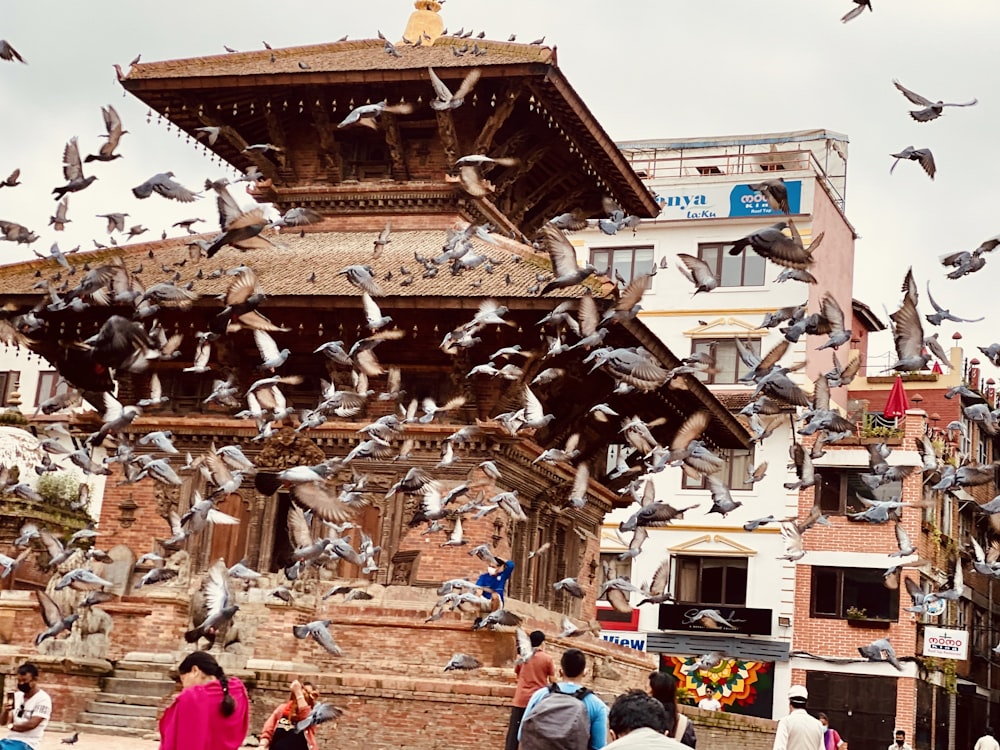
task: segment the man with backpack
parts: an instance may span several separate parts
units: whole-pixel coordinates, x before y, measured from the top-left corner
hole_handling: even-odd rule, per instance
[[[518,736],[521,750],[600,750],[607,744],[608,728],[608,708],[592,691],[578,684],[586,669],[586,658],[581,650],[573,648],[563,653],[560,664],[562,677],[566,680],[538,689],[530,699],[525,709]]]

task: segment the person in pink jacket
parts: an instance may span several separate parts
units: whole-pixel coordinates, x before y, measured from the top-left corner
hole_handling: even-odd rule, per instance
[[[301,750],[318,750],[315,736],[316,730],[315,725],[308,727],[300,734],[295,733],[294,728],[297,722],[308,718],[319,694],[310,682],[301,682],[294,680],[290,684],[290,700],[277,707],[265,723],[259,736],[261,750],[266,750],[274,744],[276,750],[279,743],[275,741],[275,731],[280,729],[279,735],[282,748],[301,748]]]
[[[160,750],[237,750],[245,740],[249,723],[248,695],[240,679],[227,677],[215,658],[205,651],[190,653],[181,663],[178,668],[183,689],[166,710],[159,723],[160,737]]]

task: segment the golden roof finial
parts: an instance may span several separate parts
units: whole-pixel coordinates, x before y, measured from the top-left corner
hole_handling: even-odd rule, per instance
[[[444,24],[438,12],[443,4],[437,0],[415,0],[414,4],[415,10],[409,18],[403,37],[411,42],[415,42],[423,38],[423,44],[433,44],[436,39],[441,36],[444,29]]]

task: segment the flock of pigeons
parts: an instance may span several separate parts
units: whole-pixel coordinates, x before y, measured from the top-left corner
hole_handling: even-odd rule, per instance
[[[145,288],[120,259],[94,268],[70,262],[55,244],[50,252],[53,274],[37,283],[46,298],[30,311],[12,311],[3,323],[6,340],[32,338],[69,313],[104,307],[109,313],[96,334],[78,343],[82,368],[74,373],[89,394],[99,391],[103,423],[75,452],[63,447],[58,426],[50,427],[40,474],[67,459],[88,474],[110,474],[109,464],[119,463],[125,482],[150,480],[179,486],[183,471],[199,472],[206,488],[183,515],[170,513],[170,538],[160,542],[163,551],[175,550],[210,525],[238,523],[214,506],[251,476],[271,487],[288,486],[292,497],[287,530],[294,551],[274,596],[291,602],[294,580],[344,558],[367,574],[379,569],[379,548],[363,533],[356,549],[350,539],[357,513],[370,501],[367,476],[356,467],[364,459],[407,461],[414,444],[406,425],[451,419],[465,400],[406,402],[401,371],[379,363],[374,351],[381,343],[405,337],[377,307],[383,292],[375,266],[392,233],[389,225],[374,241],[371,262],[339,270],[358,290],[370,334],[349,345],[331,340],[315,350],[332,371],[342,368],[352,374],[352,389],[325,382],[318,406],[297,415],[281,388],[301,381],[301,375],[280,373],[291,352],[276,341],[284,332],[257,309],[267,298],[250,264],[212,273],[231,277],[221,307],[195,339],[190,376],[218,373],[210,360],[213,344],[249,330],[261,357],[258,380],[240,384],[230,372],[216,379],[208,400],[256,422],[260,440],[298,419],[297,430],[315,428],[331,417],[349,419],[362,414],[369,399],[395,402],[399,408],[359,429],[362,437],[346,456],[263,476],[237,445],[213,447],[176,469],[171,463],[180,453],[168,432],[147,432],[134,447],[127,436],[135,420],[169,400],[159,387],[157,364],[182,354],[183,337],[167,334],[155,317],[160,310],[190,308],[199,296],[194,280],[182,286],[174,268],[166,280]],[[726,464],[703,440],[709,413],[693,413],[667,444],[655,434],[660,422],[619,414],[612,405],[615,395],[656,390],[675,378],[695,377],[715,367],[710,355],[696,353],[671,370],[642,347],[618,348],[603,345],[611,325],[636,316],[650,276],[667,267],[665,259],[629,283],[615,283],[615,298],[603,313],[590,293],[559,304],[539,322],[549,345],[539,352],[504,346],[467,375],[510,380],[509,392],[518,394],[516,408],[493,417],[512,435],[542,428],[557,418],[544,401],[545,386],[565,375],[568,357],[609,375],[608,401],[591,406],[590,419],[620,421],[622,438],[630,447],[609,478],[630,478],[625,490],[638,507],[618,530],[631,535],[622,562],[638,556],[651,528],[666,526],[689,510],[657,499],[651,475],[675,467],[710,489],[713,512],[724,517],[742,506],[718,475]],[[805,303],[768,313],[761,327],[780,327],[784,340],[763,356],[739,341],[753,398],[741,412],[756,443],[764,440],[787,418],[794,426],[790,456],[797,478],[786,489],[816,488],[820,480],[812,462],[856,429],[830,404],[830,389],[850,384],[860,360],[838,361],[837,350],[850,339],[844,312],[831,294],[825,294],[816,313],[807,314]],[[515,524],[528,520],[514,490],[488,496],[471,481],[448,489],[429,472],[411,467],[390,490],[421,498],[411,526],[448,536],[441,546],[466,546],[461,519],[502,512]],[[294,207],[272,222],[265,206],[240,207],[224,179],[204,183],[216,195],[221,232],[191,239],[191,262],[212,257],[229,247],[250,252],[273,245],[265,230],[319,223],[321,215]],[[97,531],[80,531],[64,543],[47,530],[24,526],[13,557],[0,555],[4,577],[27,557],[36,538],[48,553],[47,569],[75,563],[54,586],[87,593],[77,608],[109,601],[111,584],[88,566],[111,558],[93,545]],[[230,580],[252,581],[261,576],[241,563],[228,569],[220,560],[206,573],[194,605],[188,642],[216,641],[239,611]],[[908,557],[915,551],[900,522],[900,483],[915,468],[889,466],[887,446],[872,446],[862,511],[850,515],[856,522],[895,523],[899,549],[889,556]],[[524,250],[543,249],[551,259],[552,273],[538,278],[532,291],[541,295],[580,284],[600,270],[580,263],[566,233],[595,224],[577,211],[554,217]],[[786,279],[817,283],[810,271],[822,234],[806,246],[791,217],[733,241],[730,254],[751,251],[784,267]],[[532,653],[519,616],[503,607],[495,594],[461,577],[444,582],[428,621],[456,609],[476,613],[475,628],[515,626],[521,659]],[[923,334],[914,275],[907,273],[900,308],[890,315],[898,360],[889,369],[909,373],[925,369],[933,356],[949,363],[936,337]],[[115,109],[102,107],[107,142],[83,160],[75,137],[62,153],[65,183],[52,191],[59,203],[51,224],[57,232],[68,222],[68,194],[90,188],[96,178],[83,165],[115,160],[124,128]],[[420,259],[428,276],[448,267],[454,275],[499,263],[480,248],[502,244],[487,225],[448,232],[438,258]],[[610,568],[598,597],[627,612],[632,592],[643,597],[639,605],[671,601],[669,556],[659,565],[650,584],[639,586]],[[831,349],[832,367],[806,393],[789,375],[800,366],[780,363],[790,347],[804,336],[825,337],[819,349]],[[504,305],[486,299],[473,317],[448,333],[440,347],[446,354],[477,350],[484,329],[510,326]],[[926,437],[920,446],[925,477],[937,490],[991,482],[992,468],[943,464]],[[561,448],[547,449],[537,460],[571,466],[575,479],[560,503],[564,513],[585,506],[589,474],[574,433]],[[448,177],[474,197],[492,193],[488,170],[512,166],[516,160],[475,154],[457,159]],[[802,534],[826,520],[818,506],[801,519],[756,518],[743,525],[747,531],[778,522],[786,545],[784,560],[803,558]],[[136,199],[154,194],[187,204],[201,198],[166,171],[133,188]],[[479,80],[475,68],[453,93],[430,68],[435,110],[460,108]],[[962,591],[962,561],[957,562],[951,588],[931,592],[906,578],[915,614],[939,600],[956,599]],[[40,591],[37,595],[46,627],[36,644],[70,629],[77,618]],[[356,108],[337,127],[377,127],[382,113],[409,114],[413,106],[378,102]],[[973,391],[957,389],[966,417],[995,435],[1000,417]],[[148,372],[152,388],[147,398],[125,405],[114,396],[116,375]],[[679,253],[678,268],[702,294],[719,286],[712,268],[695,256]],[[142,555],[136,567],[144,573],[135,588],[166,582],[177,575],[160,553]],[[944,258],[952,279],[979,269],[998,239],[967,252]],[[295,638],[312,638],[330,654],[341,654],[326,618],[293,627]],[[596,226],[607,234],[637,227],[640,221],[609,200]],[[463,424],[446,440],[438,468],[454,464],[463,444],[483,428]],[[896,87],[920,109],[910,113],[920,123],[936,119],[949,104],[927,99],[897,83]],[[752,185],[777,212],[789,213],[786,186],[780,178]],[[973,539],[975,571],[1000,578],[1000,548],[985,553]],[[49,415],[80,405],[84,393],[72,387],[39,407]],[[901,667],[887,638],[858,648],[861,656]],[[0,221],[0,238],[30,245],[40,236],[14,221]],[[13,472],[0,474],[4,493],[35,500],[37,493]],[[893,158],[918,161],[932,178],[936,169],[930,150],[907,147]],[[321,703],[300,728],[339,716],[339,709]],[[717,627],[731,626],[723,612],[706,608],[693,617]],[[554,583],[556,590],[583,599],[585,589],[573,576]],[[482,665],[467,654],[455,654],[444,671],[474,669]],[[322,597],[366,598],[364,590],[338,584]],[[477,466],[484,477],[502,487],[503,476],[489,460]],[[485,543],[469,550],[489,565],[503,565]],[[107,213],[108,232],[125,233],[125,213]],[[929,324],[960,319],[933,302]],[[18,51],[0,39],[0,59],[24,62]],[[564,619],[562,637],[595,631]],[[747,483],[763,480],[767,464],[748,469]],[[843,21],[857,17],[871,2],[857,0]],[[0,187],[17,187],[21,171],[15,170]],[[219,131],[205,126],[199,134],[212,144]],[[377,394],[368,384],[384,375],[386,388]],[[111,445],[106,458],[95,461],[93,450]],[[885,573],[898,587],[901,565]],[[1000,344],[982,351],[1000,362]],[[148,230],[137,224],[127,231],[130,239]],[[269,143],[248,148],[265,153],[278,149]],[[194,219],[176,224],[193,235]],[[981,510],[1000,513],[999,499]],[[698,661],[710,666],[718,654],[707,654]],[[387,39],[386,54],[399,54]]]

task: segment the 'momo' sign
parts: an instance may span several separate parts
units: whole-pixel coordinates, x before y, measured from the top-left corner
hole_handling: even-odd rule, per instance
[[[641,651],[646,651],[646,633],[624,632],[602,631],[601,636],[602,640],[636,650]]]
[[[967,659],[969,636],[968,631],[931,627],[926,627],[924,631],[923,656],[963,660]]]

